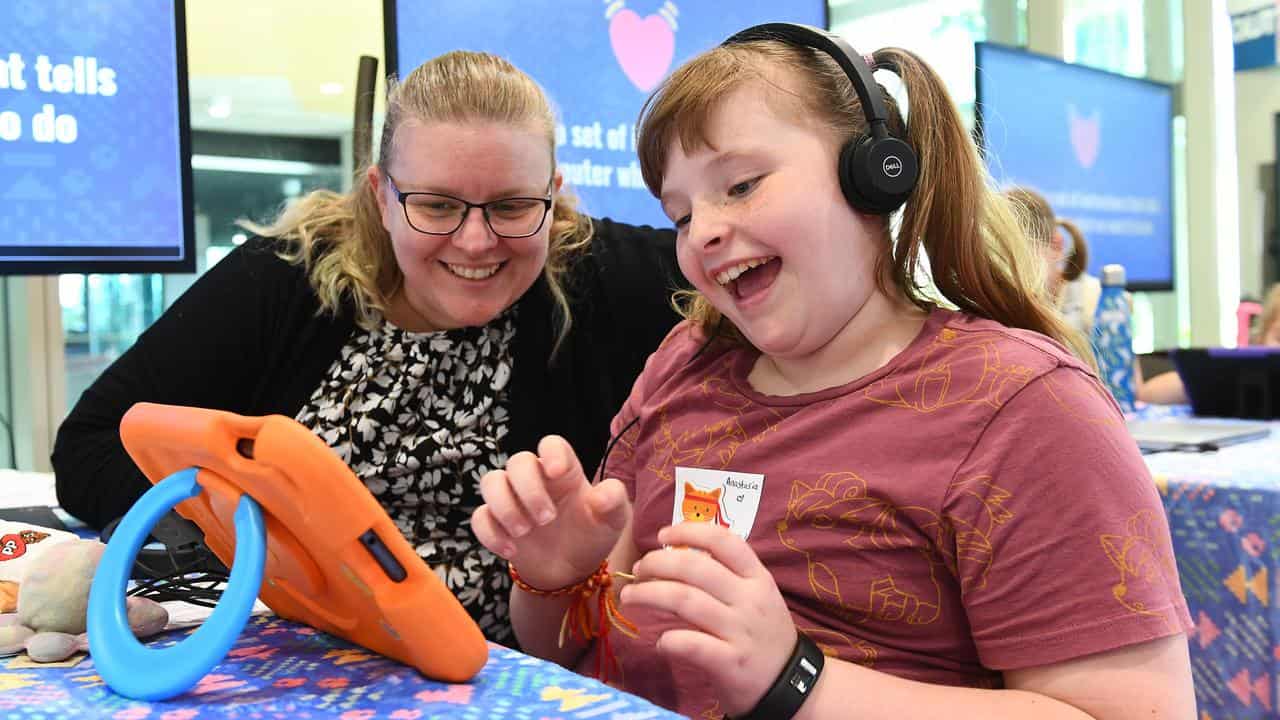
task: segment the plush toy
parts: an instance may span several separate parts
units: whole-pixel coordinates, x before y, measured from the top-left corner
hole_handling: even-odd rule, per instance
[[[90,585],[105,548],[101,542],[76,539],[60,542],[44,551],[35,563],[27,567],[17,586],[16,613],[0,614],[0,656],[14,655],[23,651],[35,662],[59,662],[80,651],[88,651],[86,620]],[[169,618],[167,610],[154,600],[131,596],[125,601],[130,626],[137,637],[146,637],[164,630]]]

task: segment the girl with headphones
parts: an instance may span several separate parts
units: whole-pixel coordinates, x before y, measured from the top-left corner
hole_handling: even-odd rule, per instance
[[[883,48],[866,62],[839,39],[812,28],[771,24],[749,29],[676,70],[642,111],[638,148],[644,177],[677,229],[678,264],[695,289],[683,304],[686,318],[652,355],[612,427],[616,440],[598,483],[590,484],[571,446],[554,436],[481,479],[484,504],[471,517],[479,540],[511,563],[511,618],[524,650],[585,670],[602,671],[625,689],[691,717],[773,718],[1193,718],[1195,709],[1186,636],[1192,625],[1180,588],[1162,503],[1118,409],[1085,361],[1087,351],[1034,284],[1033,257],[1005,200],[992,190],[978,154],[937,74],[910,51]],[[872,67],[901,77],[909,104],[909,119],[871,79]]]

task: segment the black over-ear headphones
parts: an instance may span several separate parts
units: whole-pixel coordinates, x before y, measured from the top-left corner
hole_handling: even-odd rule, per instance
[[[850,80],[857,94],[868,125],[868,132],[849,141],[841,148],[837,170],[843,195],[853,208],[866,213],[886,215],[897,209],[907,200],[917,181],[919,170],[917,155],[906,142],[889,134],[887,124],[888,114],[878,86],[866,61],[841,37],[812,26],[788,23],[768,23],[748,28],[733,35],[721,44],[730,45],[759,40],[775,40],[798,46],[811,48],[825,53],[838,63]]]

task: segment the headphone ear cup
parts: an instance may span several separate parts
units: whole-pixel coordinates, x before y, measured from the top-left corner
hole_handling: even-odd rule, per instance
[[[840,157],[840,175],[841,187],[846,199],[856,209],[865,213],[884,215],[889,214],[901,207],[913,190],[918,176],[918,162],[914,152],[907,143],[897,138],[889,137],[876,139],[867,134],[848,142],[842,149]]]
[[[867,144],[868,136],[862,135],[851,139],[842,146],[838,160],[838,174],[841,189],[844,197],[851,207],[862,212],[871,212],[863,198],[860,188],[865,181],[858,178],[860,148]]]

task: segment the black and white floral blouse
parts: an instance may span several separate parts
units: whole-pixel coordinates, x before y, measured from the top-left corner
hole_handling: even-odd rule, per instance
[[[481,502],[478,485],[482,474],[505,465],[507,457],[500,444],[508,431],[508,383],[511,375],[515,314],[514,307],[485,326],[416,334],[385,323],[373,330],[356,332],[296,418],[332,447],[376,497],[417,552],[455,594],[491,641],[513,643],[507,608],[510,584],[505,564],[476,541],[470,526],[470,515]]]

